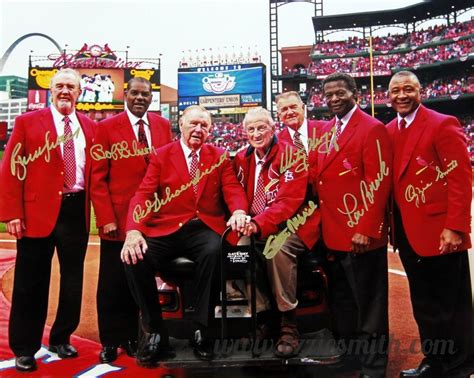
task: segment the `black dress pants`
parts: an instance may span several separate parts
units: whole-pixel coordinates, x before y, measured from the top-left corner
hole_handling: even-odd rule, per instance
[[[421,344],[421,349],[427,362],[442,368],[444,373],[451,371],[467,361],[470,356],[473,336],[472,321],[472,299],[469,266],[467,251],[462,251],[431,257],[420,257],[412,248],[406,236],[399,214],[395,211],[396,238],[401,260],[405,269],[409,283],[411,300],[415,319],[419,329]]]
[[[120,253],[124,242],[101,239],[100,254],[100,263],[97,296],[97,307],[99,332],[100,340],[103,346],[117,346],[129,340],[137,340],[138,330],[138,319],[139,309],[130,291],[126,277],[124,267],[120,257]]]
[[[160,333],[164,331],[162,320],[161,307],[159,303],[155,277],[156,271],[166,271],[168,263],[178,257],[186,257],[196,263],[194,282],[194,294],[195,321],[207,327],[209,316],[209,306],[212,284],[215,279],[216,267],[219,260],[220,249],[220,236],[204,224],[201,220],[193,219],[185,224],[181,229],[172,234],[155,238],[145,238],[148,248],[143,260],[139,260],[136,264],[125,264],[127,277],[131,291],[140,309],[142,318],[142,324],[147,332]]]
[[[17,254],[16,258],[11,310],[9,324],[9,341],[10,347],[16,356],[33,356],[40,348],[47,314],[52,255],[56,247],[60,268],[60,288],[59,301],[55,320],[50,333],[50,345],[69,343],[70,336],[79,324],[81,307],[83,278],[83,266],[88,240],[88,232],[85,220],[85,194],[82,192],[74,196],[63,198],[59,216],[53,232],[49,236],[42,238],[23,237],[17,241]]]
[[[388,282],[387,246],[357,255],[349,252],[326,250],[333,260],[327,263],[327,267],[329,283],[329,297],[335,337],[340,342],[341,350],[349,357],[356,357],[361,365],[361,372],[372,377],[385,377],[388,358]]]

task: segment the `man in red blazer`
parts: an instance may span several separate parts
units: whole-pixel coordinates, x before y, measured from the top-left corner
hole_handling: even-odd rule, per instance
[[[97,305],[99,332],[102,348],[98,359],[103,363],[109,363],[117,359],[117,347],[122,346],[130,357],[136,355],[138,327],[138,308],[130,292],[121,260],[120,254],[125,238],[126,217],[130,200],[135,193],[145,174],[148,165],[150,153],[171,141],[171,131],[169,122],[160,116],[147,112],[152,99],[151,83],[143,78],[132,78],[127,84],[125,95],[127,110],[103,121],[97,126],[94,145],[91,150],[92,162],[91,198],[93,203],[101,240],[100,264],[97,294]]]
[[[224,202],[232,215],[227,223],[234,229],[243,231],[246,220],[247,200],[244,192],[236,177],[227,155],[223,150],[205,143],[211,127],[211,115],[204,107],[190,106],[184,111],[180,121],[181,139],[160,148],[151,157],[147,172],[135,195],[130,202],[126,238],[121,254],[132,293],[141,311],[142,325],[147,334],[143,348],[139,347],[137,358],[139,365],[153,365],[162,357],[167,341],[166,329],[163,325],[155,279],[155,271],[166,269],[166,263],[180,256],[185,256],[196,262],[194,283],[195,291],[195,330],[193,344],[195,356],[209,361],[213,356],[212,344],[201,333],[208,324],[211,288],[214,272],[220,251],[220,236],[226,227]]]
[[[394,248],[398,248],[410,285],[410,292],[414,315],[419,328],[422,348],[425,357],[418,367],[401,372],[402,377],[434,376],[439,377],[451,374],[465,362],[474,360],[469,356],[472,345],[472,299],[467,249],[471,247],[470,235],[471,169],[465,137],[457,119],[428,109],[421,105],[420,84],[416,75],[408,71],[400,71],[393,76],[389,85],[389,97],[392,105],[398,116],[386,126],[394,145],[393,195],[394,199],[393,222]],[[435,348],[436,343],[446,343],[450,349],[441,351],[439,346]]]
[[[61,358],[76,357],[78,352],[69,344],[71,335],[79,323],[82,297],[83,267],[89,232],[89,199],[90,159],[89,150],[92,142],[94,122],[75,111],[75,105],[80,92],[80,76],[73,69],[62,69],[53,76],[50,86],[53,104],[50,108],[25,114],[16,118],[14,129],[4,154],[0,172],[0,220],[7,222],[7,231],[18,239],[13,294],[9,325],[9,338],[10,346],[16,357],[16,369],[23,371],[31,371],[36,369],[35,353],[40,349],[43,330],[46,319],[52,256],[56,247],[61,271],[59,303],[55,320],[50,333],[50,351],[57,353]]]
[[[391,148],[388,135],[383,124],[363,112],[356,104],[357,89],[353,77],[342,73],[333,73],[323,80],[323,92],[327,105],[335,116],[322,130],[332,135],[328,153],[318,155],[318,166],[314,184],[318,193],[322,222],[322,234],[328,257],[328,270],[331,306],[335,336],[346,343],[348,358],[356,357],[361,366],[361,377],[384,377],[387,363],[388,314],[387,225],[384,217],[391,184]],[[351,356],[351,343],[366,345],[357,356]],[[369,349],[368,345],[377,346]]]
[[[279,140],[294,146],[299,149],[307,156],[306,167],[309,173],[309,180],[304,204],[311,200],[317,203],[317,199],[314,194],[315,190],[312,186],[314,176],[316,171],[318,154],[324,150],[324,145],[316,142],[321,139],[320,131],[325,123],[324,121],[320,121],[308,120],[305,116],[305,106],[297,92],[293,91],[289,91],[281,94],[276,97],[277,110],[280,121],[286,126],[278,135]],[[320,228],[321,218],[319,209],[316,209],[313,213],[307,220],[307,222],[298,229],[297,234],[299,238],[309,250],[313,249],[320,236]],[[302,211],[305,205],[299,210]]]
[[[249,139],[250,147],[239,152],[234,160],[234,167],[238,178],[246,192],[252,218],[247,225],[244,235],[249,236],[254,233],[257,237],[256,247],[264,261],[263,269],[267,274],[278,312],[271,311],[265,285],[261,285],[257,299],[258,322],[262,339],[271,336],[272,331],[280,335],[274,351],[277,356],[288,358],[297,354],[299,339],[296,321],[296,309],[298,302],[296,298],[298,256],[305,251],[305,247],[297,235],[291,232],[281,246],[273,247],[274,251],[265,248],[269,236],[277,234],[287,227],[287,221],[297,213],[305,197],[308,179],[308,170],[298,170],[298,163],[287,164],[287,157],[293,156],[294,148],[277,140],[275,134],[275,126],[270,114],[265,108],[250,109],[244,119],[243,124]],[[307,203],[303,205],[307,209],[311,206]],[[267,256],[261,255],[266,251],[270,252]],[[260,284],[266,280],[259,280]]]

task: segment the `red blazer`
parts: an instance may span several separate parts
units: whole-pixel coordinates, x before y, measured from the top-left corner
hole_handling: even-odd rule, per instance
[[[432,256],[439,255],[440,233],[445,228],[463,233],[463,242],[459,249],[461,251],[471,247],[470,236],[470,214],[472,194],[471,189],[471,180],[472,172],[465,137],[458,121],[455,117],[444,115],[420,106],[413,122],[407,129],[407,138],[402,151],[402,159],[394,164],[393,188],[394,198],[400,210],[406,235],[414,251],[421,256]],[[394,140],[398,128],[396,118],[387,125],[390,137]],[[456,164],[451,163],[456,160]]]
[[[339,147],[338,152],[334,147],[328,154],[318,153],[318,164],[317,175],[314,184],[318,191],[322,221],[322,234],[326,246],[331,249],[341,251],[351,251],[351,240],[354,234],[358,233],[371,237],[370,250],[375,249],[387,244],[387,222],[385,222],[385,211],[390,190],[392,169],[391,163],[392,155],[391,146],[387,131],[382,123],[357,108],[346,126],[337,143]],[[335,118],[326,124],[322,132],[330,133],[335,123]],[[367,186],[363,196],[361,187]],[[377,140],[380,145],[380,153],[377,147]]]
[[[302,204],[305,198],[306,190],[308,183],[308,175],[307,171],[296,173],[293,167],[286,169],[281,173],[280,168],[285,153],[291,153],[286,148],[286,144],[277,141],[275,136],[271,148],[266,160],[262,167],[262,172],[264,181],[267,207],[261,214],[256,215],[253,219],[260,229],[260,238],[266,238],[270,235],[278,232],[286,226],[286,221],[295,214]],[[253,201],[255,181],[255,175],[256,163],[255,159],[254,148],[250,147],[245,150],[240,151],[234,158],[234,169],[240,182],[247,194],[247,199],[250,207]]]
[[[52,232],[56,224],[61,205],[64,180],[64,164],[59,144],[49,152],[49,162],[46,150],[26,165],[26,177],[22,180],[12,173],[11,167],[12,161],[17,161],[16,156],[22,157],[35,156],[35,152],[43,148],[46,143],[46,134],[49,130],[48,144],[53,145],[57,140],[57,135],[51,110],[47,108],[18,116],[15,121],[15,125],[5,151],[0,169],[0,220],[6,222],[18,218],[24,220],[26,228],[23,236],[30,237],[46,237]],[[86,141],[85,187],[86,191],[86,226],[89,231],[90,208],[89,192],[91,161],[89,152],[92,142],[95,123],[86,116],[76,112],[79,121]],[[24,172],[17,163],[15,172]],[[17,152],[16,147],[22,145]]]
[[[307,220],[305,224],[299,227],[297,234],[309,250],[313,248],[320,236],[320,232],[321,218],[320,211],[318,208]],[[314,199],[313,195],[316,191],[312,184],[315,180],[318,155],[318,149],[310,151],[308,158],[309,172],[309,180],[308,178],[309,185],[307,189],[306,197],[302,206],[298,211],[301,212],[306,206],[309,200]],[[308,138],[316,138],[320,135],[320,131],[326,123],[325,121],[315,121],[307,120],[308,130]],[[280,141],[293,145],[293,141],[286,126],[278,135]]]
[[[208,174],[202,176],[198,184],[197,201],[195,198],[183,150],[179,140],[158,149],[156,154],[152,155],[148,169],[145,176],[136,193],[130,202],[127,220],[127,230],[138,230],[150,237],[157,237],[167,235],[176,231],[190,220],[196,217],[200,219],[211,229],[220,234],[225,230],[226,204],[230,212],[240,209],[247,211],[248,206],[245,194],[235,175],[230,161],[223,150],[208,144],[203,145],[200,152],[199,167],[200,172]],[[152,209],[137,222],[134,216],[139,206],[145,213],[147,208]],[[156,198],[168,202],[159,207]]]
[[[133,151],[132,144],[136,139],[133,129],[126,111],[99,123],[96,129],[94,145],[91,150],[92,160],[92,176],[91,197],[95,212],[97,224],[101,238],[111,240],[125,240],[125,233],[126,221],[129,203],[146,173],[147,165],[143,155],[129,157],[117,154],[116,158],[99,159],[104,155],[100,151],[110,151],[119,146],[123,146]],[[151,135],[151,144],[155,149],[171,142],[171,130],[169,121],[155,114],[148,113]],[[113,239],[103,233],[103,226],[114,221],[118,227],[118,237]]]

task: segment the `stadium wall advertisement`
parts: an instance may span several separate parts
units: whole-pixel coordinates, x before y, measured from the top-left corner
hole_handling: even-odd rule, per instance
[[[266,106],[265,101],[265,80],[266,70],[263,64],[260,63],[256,64],[246,64],[224,65],[205,67],[201,67],[183,68],[178,70],[178,107],[180,111],[185,109],[188,105],[201,105],[207,108],[220,108],[239,107]]]
[[[160,111],[160,73],[159,64],[141,61],[129,62],[126,57],[127,64],[120,63],[123,59],[119,58],[106,44],[102,47],[96,44],[89,46],[85,44],[74,54],[50,54],[47,59],[53,62],[52,66],[45,63],[43,67],[30,64],[28,78],[28,92],[27,111],[47,108],[51,102],[49,89],[51,78],[61,68],[74,68],[81,76],[81,93],[77,102],[76,109],[83,112],[98,111],[108,111],[111,115],[124,109],[124,91],[129,80],[134,77],[143,77],[151,82],[152,88],[153,102],[148,110],[155,111]],[[140,66],[145,66],[152,64],[158,68],[136,68]]]

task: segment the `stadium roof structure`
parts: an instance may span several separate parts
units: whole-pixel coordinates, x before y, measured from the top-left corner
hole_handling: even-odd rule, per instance
[[[315,33],[324,31],[376,26],[400,24],[407,24],[432,18],[468,8],[473,6],[472,0],[424,0],[422,2],[401,8],[379,11],[353,13],[323,16],[313,17],[313,24]]]

